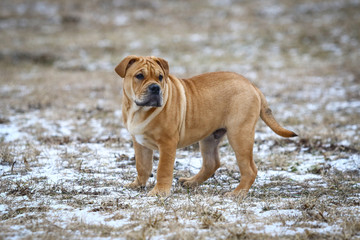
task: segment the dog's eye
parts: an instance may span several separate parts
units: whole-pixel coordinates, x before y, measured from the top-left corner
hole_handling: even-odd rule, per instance
[[[159,80],[162,81],[163,80],[163,76],[161,75],[159,75]]]
[[[144,79],[144,75],[141,73],[140,73],[135,76],[138,80],[143,80]]]

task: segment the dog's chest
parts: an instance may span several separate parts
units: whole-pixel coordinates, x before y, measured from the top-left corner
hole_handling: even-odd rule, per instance
[[[154,142],[149,138],[145,136],[147,135],[143,135],[139,134],[138,135],[134,135],[134,137],[137,143],[139,143],[141,145],[153,150],[158,150],[158,148],[155,142]]]
[[[145,146],[146,144],[145,138],[144,135],[136,135],[134,136],[136,141],[140,144]]]
[[[139,107],[134,104],[133,105],[128,111],[126,123],[127,130],[134,136],[137,135],[142,135],[145,131],[145,130],[151,121],[161,112],[162,108],[158,108],[150,114],[146,113],[152,108],[148,107]]]

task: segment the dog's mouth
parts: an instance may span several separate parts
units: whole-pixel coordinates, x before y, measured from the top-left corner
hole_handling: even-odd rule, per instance
[[[161,107],[162,105],[163,100],[162,99],[162,93],[161,88],[158,84],[154,83],[148,86],[142,96],[136,100],[135,101],[135,102],[137,106],[146,107]]]
[[[145,107],[161,107],[162,105],[162,99],[161,95],[156,95],[148,94],[150,95],[146,95],[143,100],[135,100],[135,104],[138,106]]]

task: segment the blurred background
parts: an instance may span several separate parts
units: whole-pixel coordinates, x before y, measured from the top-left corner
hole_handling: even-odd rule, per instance
[[[61,70],[112,70],[114,65],[129,54],[162,56],[170,61],[173,73],[187,75],[206,71],[225,70],[254,73],[267,69],[299,68],[305,70],[320,61],[325,61],[350,70],[355,71],[359,53],[359,28],[360,2],[356,0],[324,1],[301,1],[281,0],[259,1],[212,0],[204,1],[163,1],[159,0],[151,1],[140,0],[70,1],[3,0],[0,4],[1,60],[16,63],[32,61],[41,64],[52,65]]]

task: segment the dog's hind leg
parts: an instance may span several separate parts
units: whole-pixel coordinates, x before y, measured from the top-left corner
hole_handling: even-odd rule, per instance
[[[204,139],[200,141],[200,148],[203,160],[202,167],[200,171],[195,176],[188,178],[180,178],[179,181],[185,186],[195,186],[205,181],[214,174],[215,171],[219,168],[220,164],[218,149],[219,144],[226,133],[226,129],[219,129],[212,134]]]
[[[228,138],[230,144],[234,150],[241,175],[241,180],[239,184],[234,191],[228,193],[225,195],[230,196],[245,197],[251,186],[255,180],[257,173],[257,168],[253,160],[253,152],[254,136],[255,132],[254,127],[248,126],[250,127],[244,127],[241,129],[237,129],[237,131],[229,131]]]

